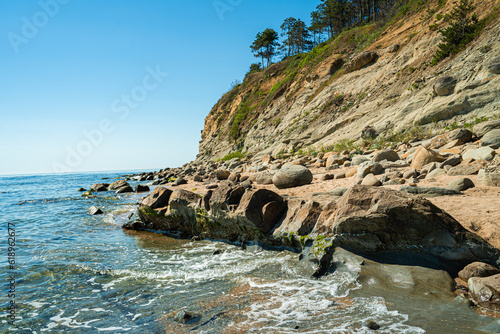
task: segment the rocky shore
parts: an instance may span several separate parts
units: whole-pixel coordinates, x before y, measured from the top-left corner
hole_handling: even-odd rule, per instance
[[[248,158],[219,162],[193,162],[177,169],[168,168],[158,172],[129,175],[128,179],[147,181],[157,187],[142,200],[134,217],[124,225],[124,229],[152,231],[182,238],[221,240],[245,247],[256,244],[262,247],[285,248],[300,253],[301,259],[310,263],[312,276],[318,277],[335,271],[334,252],[340,248],[377,261],[446,270],[455,280],[456,293],[467,295],[479,306],[492,310],[500,310],[500,288],[498,206],[500,198],[500,121],[491,121],[478,124],[474,130],[457,129],[424,141],[401,143],[382,150],[366,151],[360,150],[322,153],[316,156],[293,156],[277,158],[268,155],[257,161]],[[123,193],[133,190],[124,179],[111,184],[92,185],[91,191],[110,190]],[[135,191],[150,191],[142,186]]]

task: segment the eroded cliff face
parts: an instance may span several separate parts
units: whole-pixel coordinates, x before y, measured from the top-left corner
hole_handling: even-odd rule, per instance
[[[435,14],[423,7],[397,20],[384,30],[376,40],[363,49],[358,46],[365,43],[378,28],[374,25],[362,27],[343,34],[333,41],[318,47],[310,53],[289,58],[262,71],[248,74],[244,81],[222,97],[206,118],[197,161],[215,160],[239,149],[260,158],[265,154],[278,155],[312,147],[317,148],[334,144],[342,139],[360,140],[362,131],[368,126],[372,127],[377,135],[404,131],[417,124],[427,128],[441,128],[454,123],[467,122],[476,118],[500,113],[500,76],[487,67],[493,58],[500,56],[500,21],[498,15],[494,16],[478,38],[459,54],[434,66],[429,65],[441,39],[438,29],[447,25],[445,21],[435,19],[450,12],[453,5],[450,1],[440,9],[436,2],[426,2]],[[447,76],[453,77],[456,83],[449,94],[441,96],[435,93],[436,80]],[[475,5],[480,18],[499,10],[498,0],[487,0]]]

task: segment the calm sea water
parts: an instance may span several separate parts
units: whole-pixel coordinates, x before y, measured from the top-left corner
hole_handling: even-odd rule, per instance
[[[462,301],[450,296],[410,301],[404,296],[379,290],[364,293],[358,277],[349,270],[341,271],[318,280],[311,279],[295,253],[247,249],[212,241],[183,241],[148,232],[124,232],[121,227],[140,199],[139,195],[116,195],[110,191],[92,199],[83,198],[77,189],[101,182],[110,182],[125,172],[62,175],[12,176],[0,177],[0,214],[1,228],[0,245],[2,252],[0,333],[306,333],[372,333],[364,324],[371,319],[381,326],[377,333],[485,333],[477,328],[496,325],[493,319],[480,316]],[[15,266],[10,268],[8,262],[8,222],[15,228]],[[172,319],[181,309],[190,312],[198,318],[187,324],[179,324]],[[17,304],[15,322],[11,326],[7,307],[12,300]],[[92,204],[102,208],[105,214],[100,216],[87,216],[86,211]],[[15,297],[9,296],[9,278],[15,275]]]

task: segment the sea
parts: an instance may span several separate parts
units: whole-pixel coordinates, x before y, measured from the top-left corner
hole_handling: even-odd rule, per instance
[[[373,264],[370,268],[374,274],[362,277],[348,260],[338,271],[317,279],[311,277],[308,265],[296,253],[281,249],[267,250],[257,246],[246,248],[214,240],[195,241],[174,239],[158,233],[127,231],[121,229],[145,194],[115,194],[111,192],[98,193],[95,198],[85,198],[78,190],[99,182],[111,183],[130,171],[94,173],[0,176],[0,242],[1,256],[0,333],[318,333],[498,333],[500,326],[494,316],[481,314],[467,299],[449,293],[436,292],[428,287],[431,276],[416,269]],[[90,216],[86,211],[91,205],[103,209],[104,215]],[[140,182],[130,181],[132,187]],[[436,280],[444,275],[437,273]]]

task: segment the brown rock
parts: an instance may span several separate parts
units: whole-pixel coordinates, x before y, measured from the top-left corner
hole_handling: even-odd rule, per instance
[[[375,52],[369,51],[364,51],[357,55],[351,60],[344,65],[344,72],[347,73],[358,70],[359,69],[377,60],[378,56]]]
[[[354,168],[349,170],[345,173],[345,177],[348,178],[352,177],[356,175],[357,175],[357,168]]]
[[[130,186],[129,183],[124,180],[119,180],[110,184],[108,188],[110,190],[116,190],[123,187]]]
[[[480,262],[473,262],[467,266],[458,273],[459,278],[467,282],[470,278],[475,277],[487,277],[495,275],[500,274],[500,269],[486,263]]]
[[[473,301],[478,305],[485,308],[495,311],[500,311],[500,274],[496,275],[487,277],[473,277],[468,280],[469,290],[470,295]]]
[[[153,192],[144,198],[141,203],[141,207],[149,207],[153,209],[162,208],[168,206],[169,200],[171,196],[172,192],[170,189],[163,187],[156,187]]]
[[[380,186],[383,184],[372,174],[367,174],[363,179],[361,183],[361,185],[368,186],[373,186],[378,187],[376,186]]]
[[[326,161],[326,167],[331,166],[335,164],[341,165],[348,160],[348,157],[347,157],[343,155],[330,155]]]
[[[416,251],[430,255],[446,261],[458,263],[477,261],[484,259],[491,262],[498,258],[500,252],[485,241],[463,228],[455,219],[425,199],[386,188],[355,185],[349,189],[337,203],[338,209],[333,227],[333,231],[341,247],[346,247],[359,251],[371,251],[390,250],[408,252]]]
[[[454,167],[448,170],[447,175],[451,176],[468,175],[474,175],[478,174],[479,170],[483,168],[483,167],[480,163],[466,164],[463,163],[459,165]]]
[[[269,163],[273,161],[274,159],[271,155],[267,154],[265,155],[264,155],[262,159],[262,163]]]
[[[435,149],[440,148],[449,143],[454,142],[452,147],[464,144],[468,142],[472,139],[472,132],[466,129],[456,129],[442,135],[436,137],[432,139],[430,148]]]
[[[273,234],[277,235],[281,232],[293,232],[302,235],[308,235],[313,229],[322,211],[319,203],[311,200],[306,202],[303,200],[297,199],[293,199],[288,202],[287,214],[280,226]]]
[[[426,148],[422,146],[420,146],[415,152],[412,162],[411,167],[414,169],[421,169],[426,165],[432,162],[442,162],[446,160],[447,159],[434,151]]]
[[[230,171],[226,170],[217,170],[216,172],[216,176],[218,180],[227,180],[229,177],[231,173]]]
[[[107,191],[109,186],[109,184],[101,183],[96,184],[92,185],[89,191],[92,192],[100,192]]]
[[[270,219],[279,216],[278,214],[272,214],[266,211],[266,216],[264,217],[263,207],[270,202],[275,202],[280,205],[273,204],[271,208],[266,208],[266,210],[271,210],[277,211],[283,214],[286,208],[286,205],[282,197],[275,193],[266,189],[260,189],[256,190],[246,190],[242,197],[239,205],[235,212],[235,213],[243,216],[255,225],[255,226],[260,228],[264,233],[268,233],[277,222]]]
[[[223,210],[228,211],[236,208],[239,204],[244,193],[245,193],[245,189],[240,185],[234,185],[227,181],[223,181],[219,183],[218,188],[214,190],[210,197],[209,206],[208,210]]]

